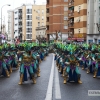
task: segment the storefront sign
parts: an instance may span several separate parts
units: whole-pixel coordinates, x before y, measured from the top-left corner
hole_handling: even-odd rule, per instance
[[[77,38],[68,38],[68,40],[77,40]]]
[[[84,38],[77,38],[77,41],[84,41]]]

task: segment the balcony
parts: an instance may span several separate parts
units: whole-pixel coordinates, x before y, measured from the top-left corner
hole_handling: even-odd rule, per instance
[[[74,24],[74,19],[70,19],[69,21],[68,19],[68,24]]]
[[[49,17],[49,13],[46,13],[46,16]]]
[[[19,17],[21,16],[22,18],[22,13],[18,13]]]
[[[69,4],[69,8],[70,7],[74,6],[74,2],[70,2]]]
[[[74,13],[72,12],[73,13],[68,13],[68,17],[74,17]]]
[[[22,19],[18,19],[19,22],[23,20]]]
[[[46,4],[47,3],[48,6],[49,4],[49,0],[47,0]]]
[[[17,26],[22,27],[22,25],[19,25]]]
[[[49,25],[49,21],[48,22],[47,20],[46,25]]]
[[[74,23],[70,24],[72,23],[68,24],[68,28],[74,28]]]

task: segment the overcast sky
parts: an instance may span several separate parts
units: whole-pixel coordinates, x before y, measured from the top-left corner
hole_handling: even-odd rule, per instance
[[[0,0],[0,7],[2,7],[3,5],[10,4],[12,6],[7,7],[9,6],[5,6],[3,7],[2,11],[3,12],[2,15],[3,19],[4,19],[3,15],[4,17],[5,15],[5,19],[6,27],[8,27],[7,24],[8,17],[7,10],[10,10],[18,7],[22,5],[23,4],[29,3],[34,4],[34,0]],[[42,4],[46,2],[46,0],[35,0],[36,2],[36,4]],[[1,10],[0,12],[0,19],[1,17]],[[1,20],[0,22],[1,24]],[[0,9],[1,9],[2,8],[0,8]]]

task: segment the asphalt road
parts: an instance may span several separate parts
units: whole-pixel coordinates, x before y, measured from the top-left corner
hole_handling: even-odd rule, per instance
[[[0,77],[0,100],[48,100],[44,98],[46,98],[48,89],[50,88],[50,91],[48,92],[52,93],[52,98],[47,99],[50,100],[100,100],[100,95],[99,97],[95,96],[88,96],[88,90],[100,90],[100,79],[95,78],[94,80],[93,75],[94,74],[87,74],[85,70],[80,69],[81,75],[81,79],[83,83],[82,84],[72,83],[63,84],[63,79],[62,77],[56,68],[55,61],[53,64],[53,56],[54,55],[50,54],[49,55],[46,59],[46,61],[44,61],[40,64],[41,72],[41,77],[36,78],[37,82],[36,84],[33,84],[32,81],[25,82],[23,85],[18,85],[19,79],[19,70],[14,70],[10,77],[11,78]],[[53,79],[53,80],[50,81],[50,78],[52,75]],[[54,72],[52,69],[53,74],[51,73],[51,69],[54,68]],[[48,87],[51,86],[52,88]]]
[[[100,78],[93,78],[93,74],[88,74],[87,75],[86,70],[82,70],[80,67],[81,77],[82,84],[74,83],[70,83],[68,82],[67,84],[63,84],[63,78],[59,72],[58,71],[59,75],[58,73],[59,77],[59,81],[60,87],[61,99],[56,99],[55,95],[55,91],[53,92],[54,96],[53,94],[53,100],[100,100],[100,96],[88,96],[88,90],[100,90]],[[54,86],[54,91],[55,89],[55,84]],[[57,78],[55,77],[54,77],[55,79]],[[56,68],[56,65],[55,66]]]
[[[30,80],[26,82],[22,85],[18,85],[19,81],[19,70],[15,71],[13,71],[13,72],[10,77],[11,78],[4,78],[0,77],[0,100],[45,100],[47,90],[48,84],[50,73],[52,61],[52,55],[48,56],[46,59],[46,61],[41,62],[40,66],[41,72],[40,71],[41,77],[36,78],[37,82],[36,84],[33,84],[31,80],[30,82]]]

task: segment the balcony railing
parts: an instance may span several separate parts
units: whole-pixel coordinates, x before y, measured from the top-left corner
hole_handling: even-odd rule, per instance
[[[72,24],[68,24],[68,27],[74,27],[74,23]]]
[[[22,25],[19,25],[17,26],[22,27]]]
[[[19,22],[23,20],[22,19],[18,19]]]
[[[70,6],[74,5],[74,2],[70,2],[69,5]]]
[[[68,22],[68,24],[74,24],[74,20],[70,19]]]
[[[69,17],[74,16],[74,15],[73,11],[72,13],[69,13],[68,15]]]

